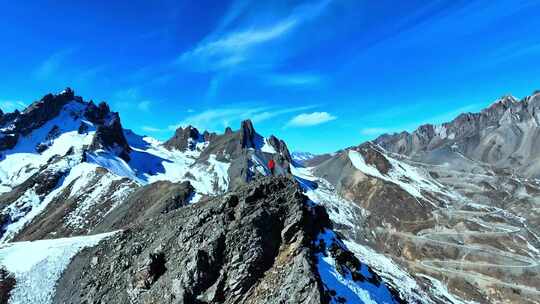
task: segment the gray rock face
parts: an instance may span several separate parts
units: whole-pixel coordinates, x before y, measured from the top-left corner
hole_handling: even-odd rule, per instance
[[[107,117],[104,119],[102,124],[97,125],[96,132],[89,148],[90,150],[105,149],[112,151],[124,160],[129,161],[130,159],[129,154],[131,150],[125,137],[118,113],[108,113]]]
[[[336,271],[356,282],[362,282],[378,287],[382,285],[387,286],[370,267],[361,263],[344,245],[338,236],[325,242],[319,238],[320,233],[331,229],[332,225],[323,207],[310,205],[296,182],[286,177],[268,177],[253,182],[225,195],[139,220],[107,240],[92,248],[85,249],[74,258],[58,282],[54,303],[277,303],[339,303],[344,299],[336,295],[333,285],[326,285],[320,278],[316,257],[321,254],[331,256],[336,262]],[[392,299],[397,303],[401,303],[398,293],[391,289]]]
[[[94,248],[85,250],[75,257],[59,282],[54,303],[156,303],[267,303],[318,303],[325,302],[324,292],[312,258],[316,250],[313,246],[314,237],[320,230],[322,221],[314,219],[306,204],[306,199],[293,181],[283,177],[258,180],[222,197],[178,209],[162,215],[144,220]]]
[[[172,138],[171,138],[164,143],[164,146],[169,149],[176,149],[180,151],[193,150],[195,149],[195,145],[199,142],[204,142],[205,140],[204,135],[199,133],[197,129],[191,126],[188,126],[184,128],[178,128]]]
[[[477,162],[501,169],[513,169],[517,173],[530,177],[540,177],[540,165],[538,161],[540,154],[540,94],[536,93],[519,101],[510,96],[503,97],[489,107],[478,113],[468,113],[460,115],[452,121],[439,126],[429,125],[423,125],[412,133],[404,132],[397,134],[379,136],[374,142],[390,152],[397,153],[409,156],[416,160],[434,164],[441,164],[446,163],[463,167],[470,166]],[[469,160],[464,161],[463,156]]]

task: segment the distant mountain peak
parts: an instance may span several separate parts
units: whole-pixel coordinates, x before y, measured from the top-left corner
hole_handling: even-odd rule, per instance
[[[198,129],[190,125],[185,127],[181,127],[177,128],[173,136],[168,140],[164,144],[165,147],[169,149],[176,149],[180,151],[194,150],[197,143],[205,140],[203,135],[199,131]],[[205,132],[206,135],[210,133]]]
[[[505,95],[478,113],[464,113],[459,115],[451,121],[438,125],[425,124],[419,127],[411,133],[407,132],[396,134],[383,134],[373,141],[390,152],[402,154],[425,161],[436,163],[449,163],[463,157],[504,168],[523,168],[522,172],[528,176],[540,176],[540,167],[534,165],[538,149],[538,145],[534,139],[540,132],[540,99],[540,95],[532,95],[524,98],[520,101],[512,95]]]

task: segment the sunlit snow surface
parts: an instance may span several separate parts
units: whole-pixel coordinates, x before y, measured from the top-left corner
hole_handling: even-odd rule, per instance
[[[137,147],[132,145],[131,160],[127,162],[114,154],[103,150],[87,153],[88,161],[105,168],[117,175],[122,177],[126,177],[135,181],[142,185],[164,180],[174,182],[189,181],[193,186],[198,194],[210,195],[226,191],[228,188],[229,180],[227,172],[230,164],[216,159],[215,155],[211,155],[206,163],[196,163],[198,157],[200,153],[208,143],[198,143],[195,150],[182,152],[177,150],[168,150],[158,141],[149,137],[145,137],[140,139],[147,144],[143,147]]]
[[[73,101],[65,105],[63,109],[58,116],[50,120],[27,136],[21,136],[14,149],[2,151],[2,156],[0,159],[0,181],[2,185],[0,192],[8,192],[15,186],[21,183],[33,174],[51,158],[55,155],[65,155],[71,147],[82,149],[83,146],[91,143],[94,132],[94,128],[91,123],[81,118],[85,105],[77,101]],[[36,146],[41,143],[48,142],[47,137],[48,134],[54,126],[59,127],[58,131],[60,135],[53,140],[49,148],[40,154],[36,152]],[[79,134],[77,131],[81,123],[86,124],[88,127],[88,133]]]
[[[57,281],[71,260],[78,252],[84,248],[94,246],[104,239],[114,234],[114,232],[102,234],[87,236],[34,241],[30,242],[17,242],[0,245],[0,264],[4,266],[8,271],[14,274],[16,281],[15,288],[12,290],[9,304],[44,304],[51,303],[54,295],[55,287]]]
[[[367,281],[359,282],[353,280],[350,273],[342,274],[337,271],[337,267],[335,259],[328,254],[317,253],[317,267],[322,280],[327,290],[334,290],[338,296],[346,300],[346,303],[364,303],[368,304],[387,303],[389,304],[394,303],[392,295],[388,289],[384,284],[376,285]],[[323,233],[319,234],[318,238],[328,245],[336,241],[335,233],[327,229]],[[368,280],[374,275],[370,273],[366,265],[362,263],[361,270],[361,274]],[[339,243],[344,247],[346,245]],[[338,303],[333,300],[332,303]]]

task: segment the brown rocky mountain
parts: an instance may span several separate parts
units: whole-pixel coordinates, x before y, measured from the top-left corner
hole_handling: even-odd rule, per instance
[[[540,155],[538,136],[539,128],[537,117],[540,95],[536,94],[519,101],[511,97],[504,97],[479,113],[462,114],[452,121],[438,126],[425,125],[410,133],[383,135],[371,142],[330,154],[312,158],[304,162],[309,167],[301,173],[318,184],[312,195],[316,197],[325,192],[333,192],[353,206],[348,210],[335,202],[339,199],[323,200],[334,222],[340,223],[338,231],[348,238],[379,253],[383,253],[412,277],[411,285],[430,286],[434,291],[444,285],[449,295],[442,302],[517,303],[538,303],[540,277],[538,260],[540,256],[539,196],[540,182],[536,179],[538,159]],[[395,275],[391,269],[380,275],[389,279]]]

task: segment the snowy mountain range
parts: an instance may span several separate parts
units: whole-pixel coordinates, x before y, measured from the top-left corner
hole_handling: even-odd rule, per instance
[[[466,113],[443,125],[424,125],[411,133],[387,134],[375,140],[329,154],[291,153],[283,140],[257,133],[250,120],[243,121],[237,131],[227,127],[221,134],[198,130],[192,126],[181,127],[164,143],[123,128],[119,113],[112,112],[106,103],[94,104],[68,90],[45,96],[20,112],[0,114],[0,303],[540,303],[540,213],[539,147],[540,122],[540,94],[534,94],[520,101],[506,95],[480,113]],[[267,164],[271,159],[276,165],[273,174]]]

